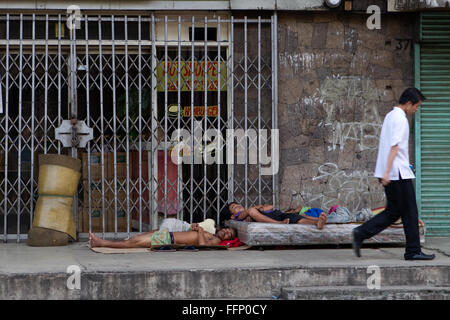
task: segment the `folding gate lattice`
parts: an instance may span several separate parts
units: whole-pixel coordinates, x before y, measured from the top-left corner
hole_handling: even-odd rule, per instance
[[[83,171],[74,211],[80,234],[84,235],[89,230],[100,232],[105,236],[124,237],[133,233],[157,228],[161,218],[173,217],[192,222],[211,217],[219,223],[226,218],[220,214],[229,201],[237,201],[246,206],[262,203],[277,203],[278,182],[275,161],[277,118],[277,15],[265,17],[247,17],[124,15],[79,16],[76,28],[70,28],[65,14],[11,14],[0,15],[0,78],[3,110],[0,116],[0,236],[5,242],[10,239],[24,239],[32,222],[37,193],[38,166],[37,155],[43,153],[68,154],[83,160]],[[72,120],[93,129],[94,138],[82,149],[74,142],[73,147],[64,147],[55,132],[64,120]],[[179,163],[171,157],[175,153],[181,157]],[[271,174],[264,173],[268,165],[273,167]],[[261,152],[267,148],[271,151],[269,156]]]

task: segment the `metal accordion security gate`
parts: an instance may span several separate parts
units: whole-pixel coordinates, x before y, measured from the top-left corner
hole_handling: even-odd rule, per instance
[[[450,175],[450,151],[449,147],[450,119],[450,12],[422,12],[420,16],[420,44],[415,45],[416,69],[416,86],[422,91],[426,98],[415,117],[416,155],[416,189],[419,213],[426,226],[426,236],[448,236],[450,232],[450,202],[449,197],[450,187],[449,183]]]
[[[133,233],[157,229],[162,219],[170,217],[192,222],[213,218],[217,224],[228,218],[221,213],[230,201],[240,202],[246,207],[262,203],[277,203],[278,180],[277,83],[277,14],[265,17],[197,16],[124,15],[113,12],[101,15],[31,14],[4,13],[0,15],[0,142],[0,240],[25,240],[33,219],[33,212],[37,197],[38,155],[50,153],[71,155],[82,160],[82,175],[73,209],[79,236],[86,237],[89,231],[101,233],[103,237],[124,238]]]

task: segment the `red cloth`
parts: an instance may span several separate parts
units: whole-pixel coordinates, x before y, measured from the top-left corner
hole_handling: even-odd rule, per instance
[[[218,245],[224,245],[228,247],[238,247],[244,244],[236,237],[232,240],[224,240]]]
[[[331,214],[331,213],[336,211],[338,207],[338,205],[334,205],[336,206],[333,206],[329,209],[328,214],[328,215]]]

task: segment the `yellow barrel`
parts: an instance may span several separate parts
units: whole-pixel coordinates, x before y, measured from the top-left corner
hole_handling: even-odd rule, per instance
[[[29,238],[28,241],[29,245],[41,245],[46,242],[43,239],[46,230],[48,230],[50,236],[50,230],[66,233],[74,239],[76,239],[76,226],[72,211],[73,198],[77,190],[80,177],[81,161],[77,159],[64,155],[44,154],[39,156],[39,168],[38,191],[39,197],[36,204],[32,229],[28,234]],[[54,236],[48,238],[49,240],[47,245],[55,245],[50,239]],[[40,232],[32,232],[38,230]]]
[[[76,193],[78,184],[81,174],[72,169],[56,165],[44,164],[46,165],[40,165],[39,169],[38,192],[39,195],[72,196]]]
[[[73,197],[49,196],[45,195],[38,198],[35,209],[35,214],[32,226],[46,228],[66,233],[76,240],[76,227],[74,218],[72,212]]]

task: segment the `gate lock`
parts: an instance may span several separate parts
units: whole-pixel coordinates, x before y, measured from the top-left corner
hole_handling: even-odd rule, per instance
[[[55,138],[59,140],[62,143],[63,147],[76,147],[85,148],[88,141],[93,140],[93,128],[89,128],[84,121],[77,120],[75,116],[70,120],[63,120],[60,126],[55,129]]]

